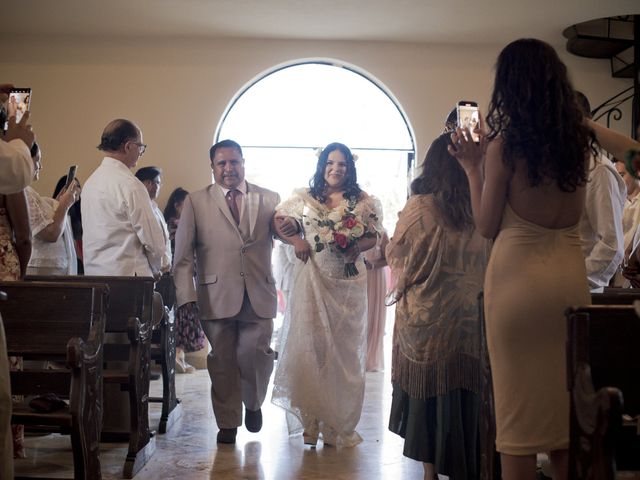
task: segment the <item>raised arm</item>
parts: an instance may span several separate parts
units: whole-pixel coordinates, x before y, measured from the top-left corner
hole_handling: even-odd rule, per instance
[[[73,182],[71,186],[67,189],[63,189],[58,196],[58,205],[55,211],[52,220],[54,220],[35,235],[38,238],[47,242],[56,242],[63,233],[65,221],[69,208],[76,202],[79,197],[80,189],[77,182]]]
[[[475,225],[480,234],[486,238],[493,239],[497,235],[505,204],[507,200],[508,187],[511,174],[502,158],[502,141],[498,138],[488,143],[485,150],[484,137],[478,145],[472,141],[470,135],[463,135],[461,129],[452,134],[453,146],[449,146],[449,153],[458,159],[468,178]]]
[[[618,159],[623,160],[626,152],[631,149],[636,149],[640,150],[640,142],[636,141],[629,137],[603,126],[592,120],[587,120],[588,125],[594,132],[598,141],[602,148]]]

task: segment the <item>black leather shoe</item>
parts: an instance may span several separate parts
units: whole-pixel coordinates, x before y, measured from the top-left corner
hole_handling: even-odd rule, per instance
[[[235,444],[236,442],[237,428],[231,428],[229,429],[221,428],[217,435],[217,443],[228,444]]]
[[[260,408],[256,411],[252,411],[248,409],[245,409],[245,425],[248,431],[255,433],[260,431],[262,427],[262,413]]]

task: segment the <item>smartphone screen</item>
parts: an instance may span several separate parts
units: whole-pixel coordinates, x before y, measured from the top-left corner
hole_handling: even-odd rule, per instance
[[[463,129],[468,128],[470,131],[474,142],[479,142],[479,136],[474,131],[478,125],[479,119],[478,107],[476,102],[460,101],[457,106],[458,112],[458,126]]]
[[[17,124],[21,119],[25,112],[29,111],[31,98],[31,88],[15,88],[10,91],[7,109],[9,118],[15,115]]]
[[[75,178],[77,167],[76,165],[72,165],[69,169],[67,176],[65,187],[67,188],[71,185]]]

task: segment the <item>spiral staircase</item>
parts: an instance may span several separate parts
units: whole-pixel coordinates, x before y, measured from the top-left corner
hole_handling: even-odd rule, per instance
[[[616,78],[631,79],[630,86],[597,107],[592,112],[596,120],[605,117],[608,127],[612,120],[619,121],[622,117],[621,105],[631,100],[631,136],[637,139],[640,114],[640,15],[628,15],[593,20],[574,25],[565,29],[563,34],[567,39],[566,47],[569,52],[582,57],[604,59],[609,59],[612,76]]]

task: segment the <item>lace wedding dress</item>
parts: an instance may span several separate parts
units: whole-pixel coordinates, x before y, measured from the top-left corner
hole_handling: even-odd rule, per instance
[[[366,348],[367,296],[367,279],[365,266],[361,256],[356,263],[359,275],[345,278],[343,256],[327,247],[317,254],[314,248],[316,242],[328,239],[326,231],[317,226],[317,221],[344,209],[347,201],[331,210],[311,197],[306,188],[294,192],[292,197],[277,207],[278,213],[296,218],[303,227],[305,236],[314,249],[306,264],[298,261],[295,267],[287,311],[288,319],[275,375],[272,403],[286,409],[289,433],[293,435],[304,431],[311,436],[321,435],[326,445],[353,446],[363,441],[355,429],[361,414],[364,392]],[[381,231],[377,220],[380,216],[373,198],[364,194],[356,205],[354,212],[372,230]]]

